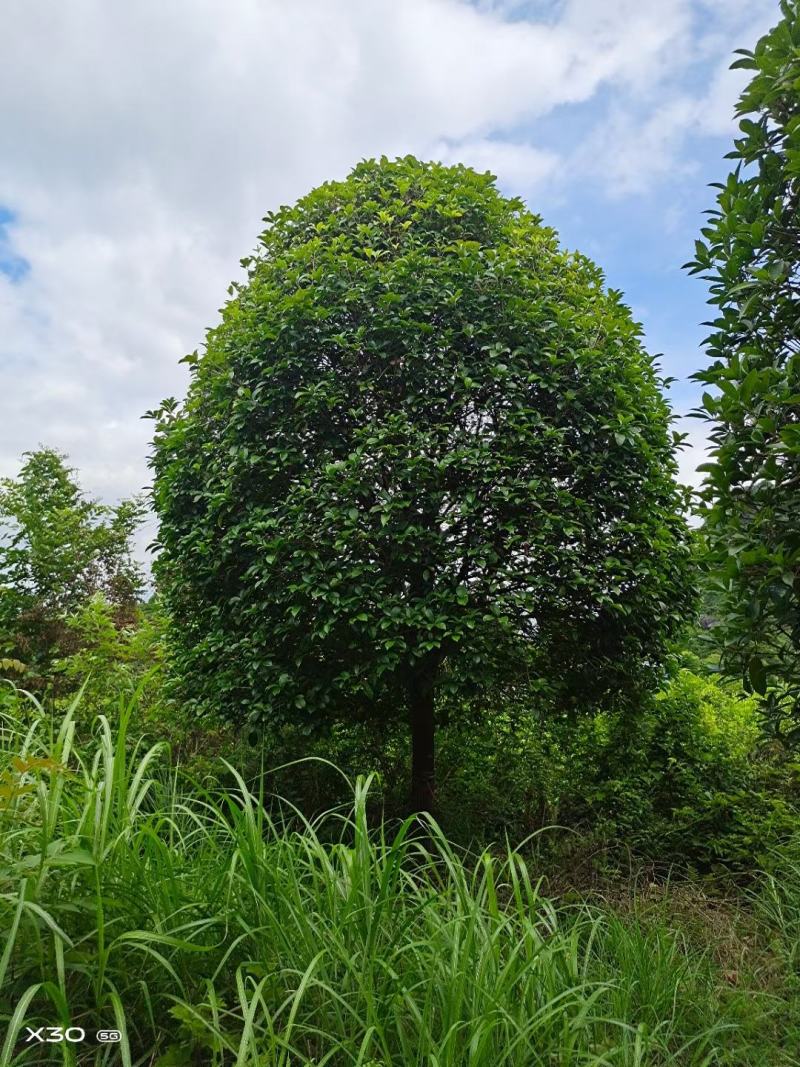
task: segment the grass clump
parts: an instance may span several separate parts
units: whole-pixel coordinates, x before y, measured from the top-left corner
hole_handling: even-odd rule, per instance
[[[368,776],[352,785],[352,807],[308,819],[296,810],[266,805],[231,764],[224,767],[226,789],[191,785],[169,770],[163,746],[137,747],[126,736],[132,705],[122,704],[115,725],[101,715],[87,744],[77,743],[74,705],[55,728],[43,712],[25,726],[11,715],[2,722],[0,753],[0,1020],[5,1027],[0,1065],[45,1063],[204,1064],[249,1067],[317,1065],[462,1067],[572,1067],[576,1065],[760,1064],[768,1036],[772,1063],[792,1063],[775,1034],[770,997],[727,985],[712,953],[660,915],[642,917],[601,904],[553,902],[544,893],[517,849],[458,852],[433,821],[423,839],[414,820],[370,827],[367,820]],[[25,1026],[84,1027],[88,1040],[80,1045],[26,1045]],[[91,1043],[95,1030],[117,1026],[124,1038],[111,1052]]]

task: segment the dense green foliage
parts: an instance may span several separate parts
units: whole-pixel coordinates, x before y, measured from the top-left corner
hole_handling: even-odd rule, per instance
[[[639,716],[600,721],[584,750],[594,769],[587,787],[577,786],[573,795],[580,806],[569,822],[574,823],[583,803],[590,818],[598,818],[600,831],[618,842],[624,842],[663,870],[673,864],[704,870],[737,869],[747,871],[766,862],[769,848],[790,834],[797,824],[798,798],[797,768],[772,752],[762,751],[755,700],[717,680],[682,669],[664,690],[650,697]]]
[[[497,687],[547,696],[559,707],[589,707],[639,694],[658,674],[667,641],[684,621],[691,601],[687,540],[666,405],[657,374],[627,309],[587,258],[560,250],[555,235],[518,201],[500,196],[490,175],[408,159],[361,163],[345,181],[329,183],[268,217],[260,246],[201,357],[191,357],[192,382],[184,405],[167,402],[156,415],[155,503],[161,522],[157,572],[168,609],[178,622],[172,638],[183,697],[200,710],[221,708],[239,721],[303,722],[309,730],[341,715],[393,716],[408,705],[423,776],[431,776],[434,692],[474,694]]]
[[[54,682],[53,669],[57,658],[76,650],[75,630],[66,625],[68,617],[85,606],[93,595],[100,594],[112,606],[118,623],[131,619],[143,585],[140,569],[131,556],[131,538],[142,517],[143,505],[139,500],[127,500],[112,508],[85,498],[63,456],[49,448],[25,454],[18,478],[0,481],[0,656],[19,661],[28,687],[41,690]]]
[[[151,600],[147,605],[135,604],[122,621],[113,604],[100,594],[96,594],[65,619],[74,643],[71,653],[54,664],[56,676],[68,694],[82,687],[81,714],[90,718],[102,712],[114,714],[120,694],[138,692],[139,725],[161,738],[170,737],[168,711],[163,692],[163,637],[166,621],[157,601]],[[148,719],[152,710],[156,721]]]
[[[754,921],[739,935],[729,915],[714,950],[693,928],[707,906],[699,894],[693,905],[644,897],[623,905],[559,903],[545,896],[519,852],[509,849],[462,857],[434,827],[426,847],[409,837],[413,821],[369,830],[364,809],[369,782],[357,784],[351,814],[331,812],[315,821],[276,821],[236,774],[230,788],[207,792],[180,784],[158,770],[163,752],[126,743],[129,707],[121,708],[117,729],[101,718],[93,743],[83,748],[70,713],[52,729],[46,717],[23,726],[9,714],[0,728],[0,926],[5,936],[0,961],[0,1018],[9,1025],[0,1054],[2,1064],[62,1063],[65,1046],[24,1046],[24,1024],[120,1028],[120,1062],[282,1067],[318,1064],[382,1067],[437,1063],[443,1067],[515,1065],[755,1065],[791,1063],[798,1025],[782,1002],[800,907],[800,881],[789,851],[780,877],[767,883],[764,908],[769,926]],[[96,1062],[92,1045],[68,1047],[83,1062]]]
[[[705,530],[722,597],[718,631],[723,647],[723,665],[746,678],[758,693],[770,691],[765,705],[772,728],[792,741],[800,737],[800,482],[800,60],[800,6],[796,0],[782,0],[782,21],[733,65],[756,72],[737,105],[741,133],[730,156],[738,163],[720,190],[691,268],[711,281],[711,302],[719,309],[707,347],[712,364],[695,377],[715,390],[704,395],[704,415],[713,421],[711,462],[707,466]]]
[[[735,686],[682,669],[662,691],[643,699],[633,716],[613,711],[584,715],[578,721],[507,703],[496,709],[454,713],[439,729],[439,821],[448,837],[466,846],[492,839],[519,842],[536,832],[537,861],[562,879],[566,872],[580,884],[616,876],[631,862],[648,865],[660,876],[674,870],[747,879],[754,869],[768,862],[769,851],[790,836],[797,822],[800,799],[799,766],[777,749],[762,746],[756,702]],[[316,742],[293,730],[269,731],[264,739],[266,762],[276,766],[295,759],[299,753],[328,758],[352,777],[372,769],[379,772],[380,787],[374,788],[387,812],[399,818],[405,808],[404,784],[408,775],[408,733],[402,723],[381,733],[360,724],[341,724]],[[270,786],[309,813],[347,801],[347,791],[336,769],[316,760],[270,775]],[[256,769],[255,757],[244,749],[236,763]]]

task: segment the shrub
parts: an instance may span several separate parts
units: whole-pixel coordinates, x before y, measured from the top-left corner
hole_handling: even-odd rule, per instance
[[[705,869],[721,866],[747,869],[766,861],[767,851],[789,831],[796,817],[797,792],[780,759],[776,762],[768,751],[759,750],[758,703],[735,686],[682,669],[666,689],[653,697],[639,716],[602,717],[597,726],[604,735],[594,773],[594,787],[584,794],[588,815],[597,821],[594,832],[626,842],[634,850],[664,865],[689,863]]]
[[[157,602],[132,606],[126,624],[120,625],[115,608],[102,594],[96,593],[64,621],[73,636],[73,652],[54,663],[54,671],[68,681],[67,690],[84,689],[80,706],[82,713],[92,719],[101,711],[109,712],[118,702],[119,695],[140,689],[136,707],[141,720],[137,725],[140,729],[151,716],[156,715],[160,725],[164,725],[163,682],[163,633],[165,621]]]
[[[463,844],[518,841],[543,829],[535,848],[549,866],[588,864],[587,877],[599,863],[612,868],[628,861],[653,863],[664,872],[673,865],[703,873],[722,870],[742,874],[769,863],[769,852],[792,830],[800,807],[797,768],[780,749],[761,744],[756,699],[717,676],[700,675],[683,668],[662,691],[647,699],[634,714],[606,713],[578,716],[543,714],[533,707],[506,702],[488,714],[479,709],[452,705],[439,731],[440,821],[449,836]],[[288,763],[305,753],[329,758],[352,775],[378,771],[384,810],[393,817],[402,814],[408,753],[402,724],[377,732],[364,724],[340,724],[316,742],[289,728],[268,737],[265,752],[269,763]],[[346,788],[339,773],[328,764],[314,762],[280,771],[270,782],[308,813],[346,800]]]

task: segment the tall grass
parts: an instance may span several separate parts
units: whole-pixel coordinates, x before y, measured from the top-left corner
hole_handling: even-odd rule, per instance
[[[770,928],[775,931],[778,950],[785,959],[790,971],[800,980],[800,834],[776,853],[772,870],[766,877],[756,900],[759,910],[765,917]]]
[[[469,857],[457,853],[433,822],[422,838],[414,820],[370,830],[365,812],[370,778],[352,785],[352,807],[310,821],[295,810],[277,818],[229,764],[223,770],[230,788],[217,790],[181,783],[160,746],[143,749],[127,740],[132,704],[121,703],[115,723],[101,715],[87,744],[77,744],[73,707],[55,727],[43,712],[25,726],[21,717],[5,719],[0,729],[0,981],[0,1065],[45,1063],[202,1064],[247,1067],[422,1065],[429,1067],[577,1067],[581,1065],[755,1064],[737,1044],[736,1002],[722,996],[712,959],[663,923],[642,924],[598,906],[558,906],[546,897],[518,852],[509,848]],[[26,1027],[78,1026],[88,1031],[85,1044],[25,1044]],[[113,1027],[123,1032],[118,1046],[96,1046],[94,1030]]]

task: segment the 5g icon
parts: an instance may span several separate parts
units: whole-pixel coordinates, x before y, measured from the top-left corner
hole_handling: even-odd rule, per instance
[[[116,1043],[120,1042],[122,1036],[120,1031],[115,1029],[105,1029],[96,1031],[96,1039],[98,1043]]]

